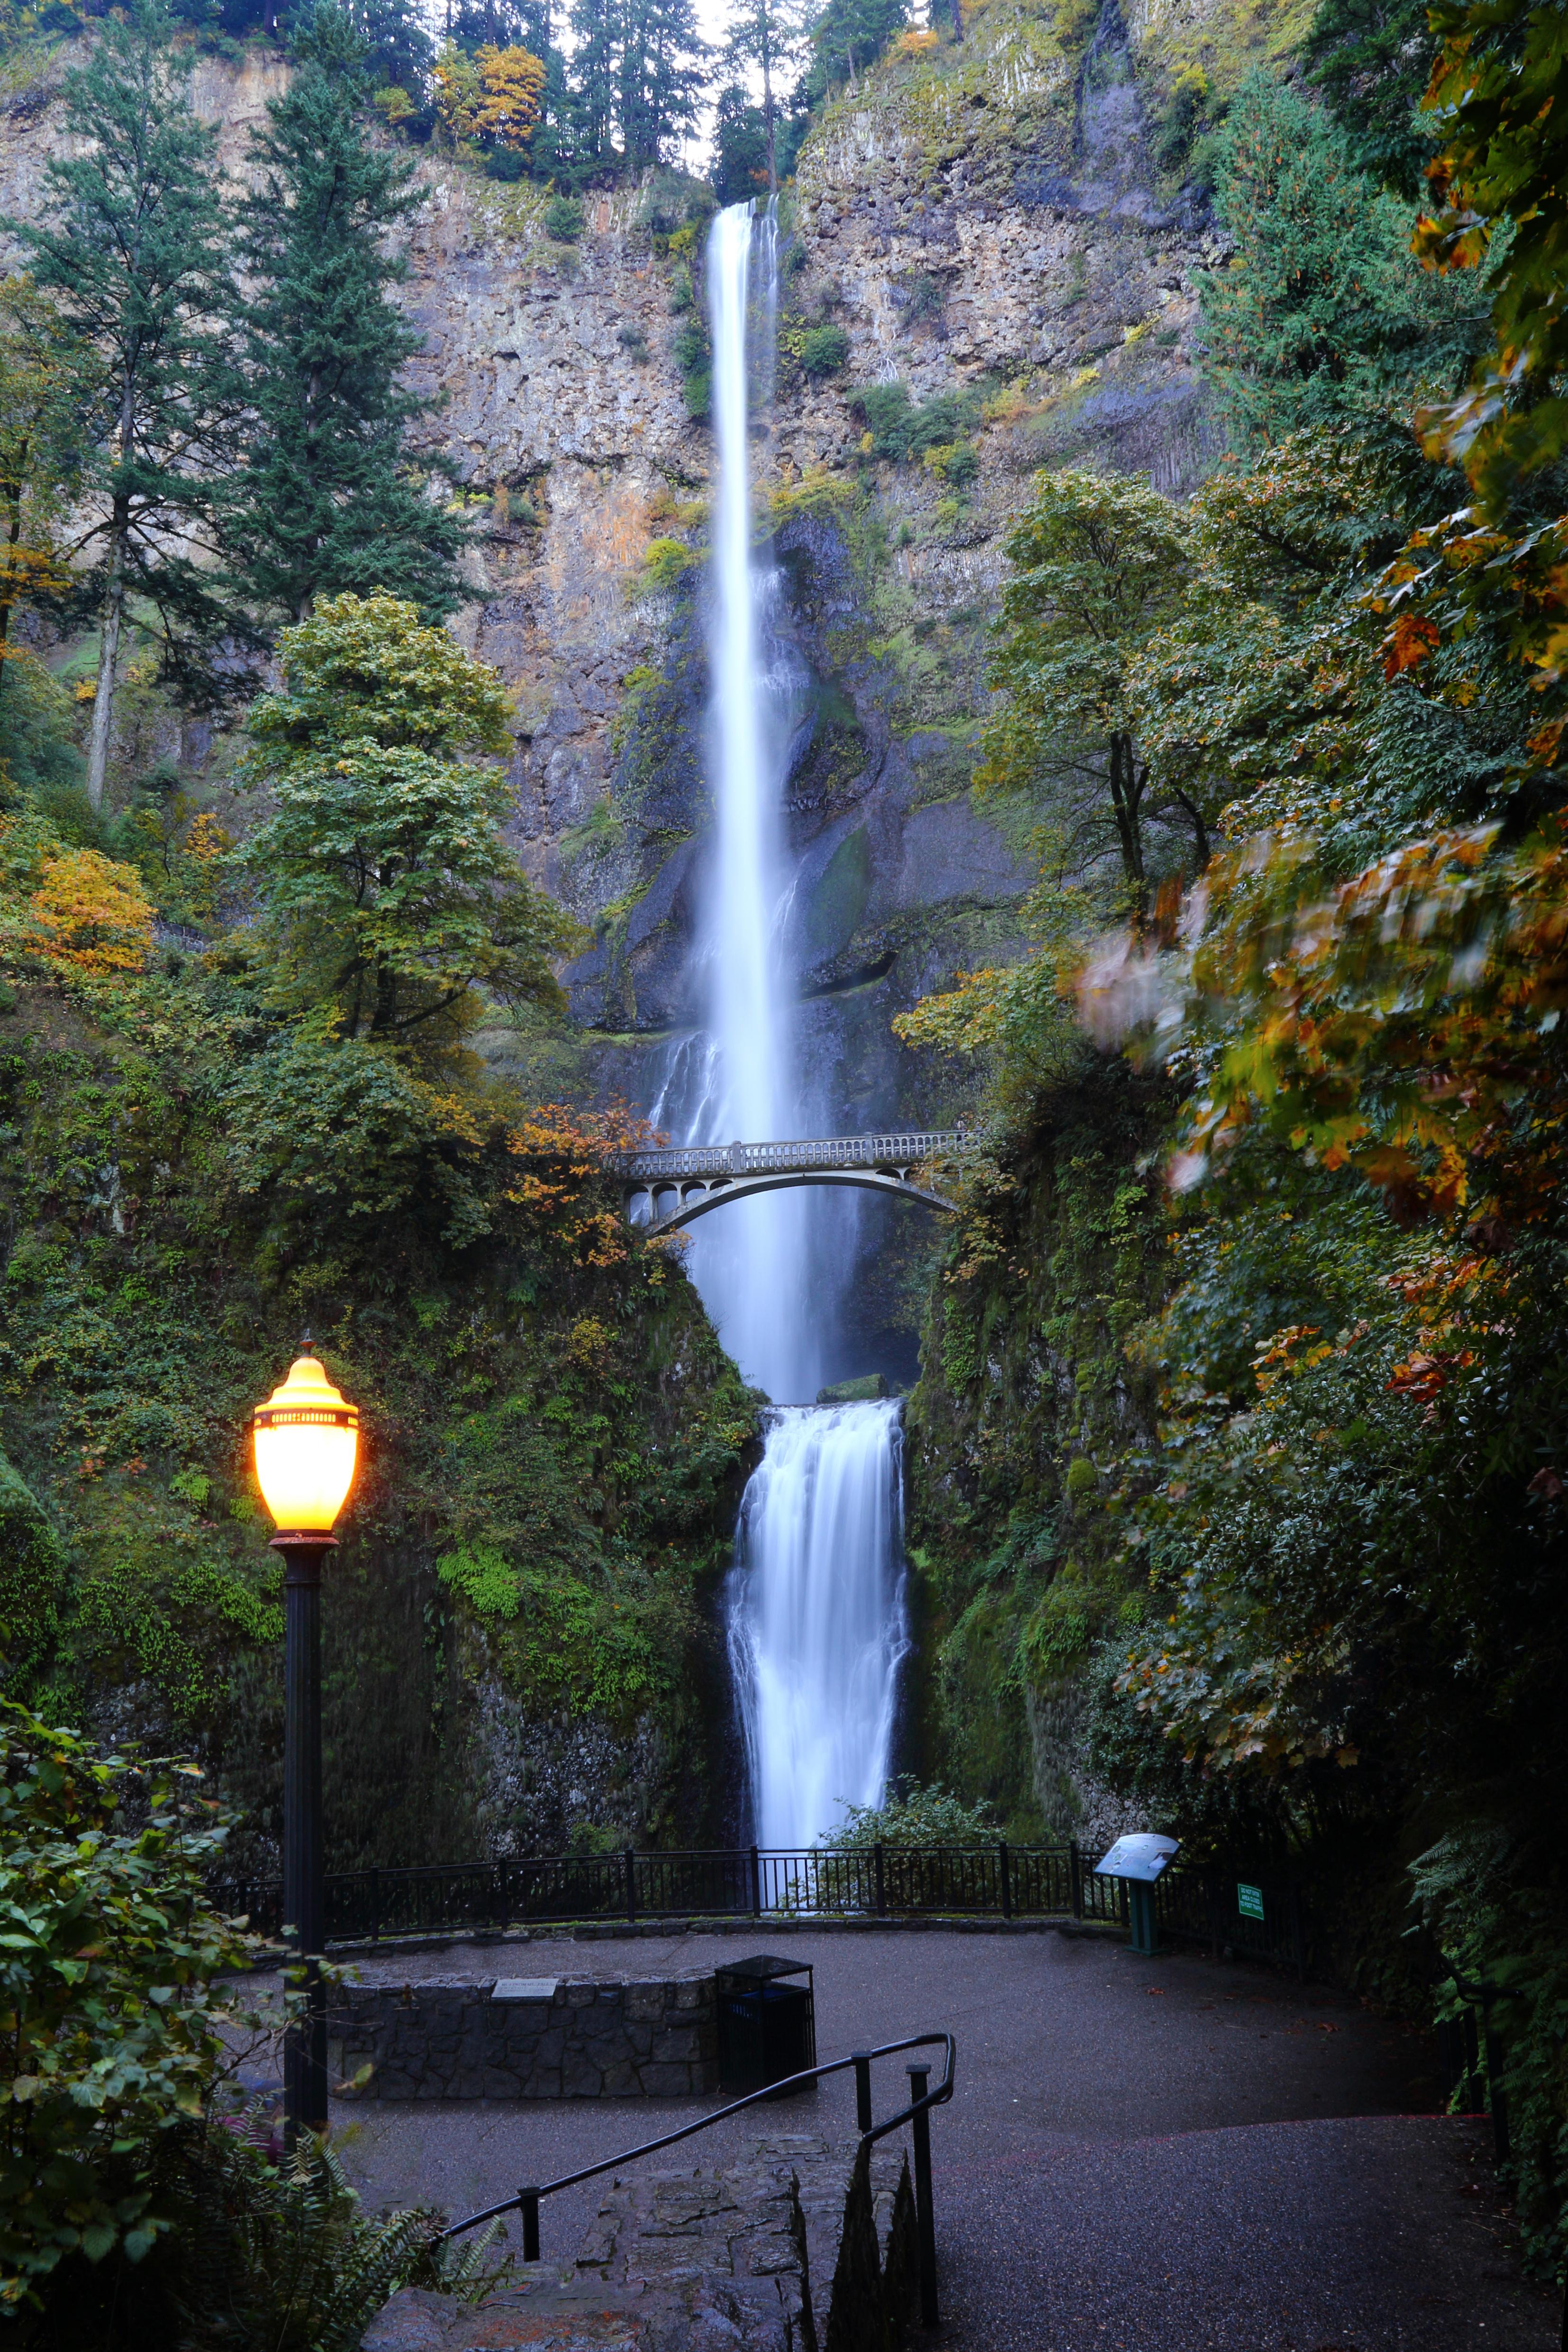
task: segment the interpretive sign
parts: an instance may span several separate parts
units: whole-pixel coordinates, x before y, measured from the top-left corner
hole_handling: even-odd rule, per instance
[[[1260,1921],[1265,1918],[1263,1894],[1260,1887],[1243,1883],[1238,1883],[1238,1908],[1240,1916]]]
[[[553,2000],[559,1980],[553,1978],[497,1979],[493,1986],[491,1999],[497,2001],[549,2001]]]
[[[1121,1836],[1096,1866],[1096,1874],[1149,1885],[1157,1880],[1178,1848],[1178,1842],[1169,1837],[1147,1832]]]

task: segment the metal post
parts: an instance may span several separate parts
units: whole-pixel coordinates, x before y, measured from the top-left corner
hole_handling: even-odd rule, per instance
[[[380,1887],[380,1868],[373,1865],[371,1872],[371,1914],[370,1940],[375,1942],[379,1940],[381,1912]]]
[[[1511,2137],[1506,2094],[1502,2083],[1502,2069],[1498,2038],[1490,2021],[1491,2005],[1488,2000],[1483,2006],[1484,2047],[1488,2094],[1493,2125],[1494,2160],[1500,2168],[1509,2163],[1511,2155]]]
[[[523,2258],[526,2263],[540,2260],[539,2227],[539,2193],[537,2187],[530,2186],[519,2190],[523,2231]]]
[[[321,1560],[336,1546],[330,1539],[279,1535],[272,1543],[284,1556],[286,1612],[283,1883],[285,1927],[292,1931],[295,1986],[303,1992],[303,2010],[287,2027],[284,2055],[286,2143],[292,2148],[302,2132],[323,2132],[329,2120],[325,2001],[318,1961],[323,1945],[319,1609]]]
[[[1082,1879],[1081,1855],[1077,1843],[1073,1841],[1069,1843],[1071,1909],[1074,1921],[1081,1921],[1082,1916]]]
[[[917,2105],[911,2124],[914,2150],[920,2281],[921,2326],[932,2329],[939,2324],[928,2108],[917,2104],[927,2096],[929,2067],[911,2065],[908,2069],[912,2104]]]
[[[998,1842],[1000,1904],[1002,1916],[1005,1920],[1011,1918],[1012,1911],[1009,1851],[1006,1841]]]
[[[862,2135],[872,2130],[873,2121],[871,2096],[871,2060],[868,2053],[855,2052],[852,2055],[855,2077],[857,2128]]]
[[[875,1908],[878,1917],[886,1915],[883,1843],[877,1841],[873,1849],[875,1895]]]
[[[755,1843],[749,1848],[752,1902],[752,1910],[755,1916],[761,1917],[762,1908],[760,1872],[758,1849]]]
[[[633,1850],[626,1848],[623,1852],[625,1880],[626,1916],[629,1922],[635,1922],[637,1916],[635,1885],[635,1855]]]

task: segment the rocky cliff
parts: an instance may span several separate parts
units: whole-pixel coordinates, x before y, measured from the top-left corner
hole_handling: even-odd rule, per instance
[[[921,35],[831,103],[805,145],[783,212],[780,380],[765,462],[795,638],[810,686],[792,753],[789,824],[803,865],[796,899],[810,1054],[825,1078],[826,1114],[845,1124],[937,1115],[888,1034],[891,1015],[961,965],[1009,953],[1016,902],[1030,879],[1026,825],[1009,836],[969,798],[970,753],[1007,525],[1038,465],[1076,457],[1144,471],[1178,495],[1210,462],[1213,442],[1193,361],[1194,273],[1218,258],[1201,194],[1184,181],[1190,129],[1257,50],[1281,51],[1295,31],[1289,11],[1143,5],[1124,19],[1114,0],[987,0],[968,14],[962,45]],[[578,1034],[554,1043],[550,1070],[576,1087],[652,1100],[666,1040],[694,1017],[687,954],[708,803],[701,762],[703,541],[712,439],[691,415],[674,350],[679,307],[700,316],[700,236],[675,233],[644,188],[592,196],[580,241],[551,243],[539,191],[490,182],[450,159],[420,160],[429,201],[412,224],[410,299],[427,339],[422,371],[444,399],[439,432],[460,470],[476,533],[465,635],[517,688],[516,836],[532,868],[594,926],[595,942],[570,974]],[[259,44],[243,67],[203,60],[196,92],[237,170],[246,131],[287,69]],[[954,411],[948,440],[911,463],[878,456],[853,394],[892,383]],[[56,131],[47,84],[13,97],[0,142],[0,206],[30,211]],[[808,331],[826,321],[842,331],[846,362],[823,381],[798,363]]]

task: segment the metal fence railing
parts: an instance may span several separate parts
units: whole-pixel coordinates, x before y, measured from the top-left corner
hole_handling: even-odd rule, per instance
[[[536,1857],[328,1874],[326,1887],[327,1941],[339,1945],[432,1934],[497,1933],[528,1924],[789,1916],[1066,1918],[1126,1927],[1126,1895],[1122,1882],[1095,1874],[1097,1851],[1071,1843],[1032,1848],[999,1842],[972,1848],[874,1845],[846,1850],[730,1849]],[[1293,1882],[1271,1874],[1243,1881],[1214,1865],[1176,1865],[1156,1886],[1156,1916],[1165,1936],[1305,1969],[1301,1904]],[[235,1879],[214,1888],[224,1907],[273,1937],[283,1928],[281,1884],[271,1879]]]

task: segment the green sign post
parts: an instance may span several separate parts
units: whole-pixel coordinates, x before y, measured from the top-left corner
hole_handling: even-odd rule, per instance
[[[1243,1883],[1238,1883],[1238,1909],[1241,1916],[1262,1921],[1265,1916],[1262,1891],[1260,1887]]]

